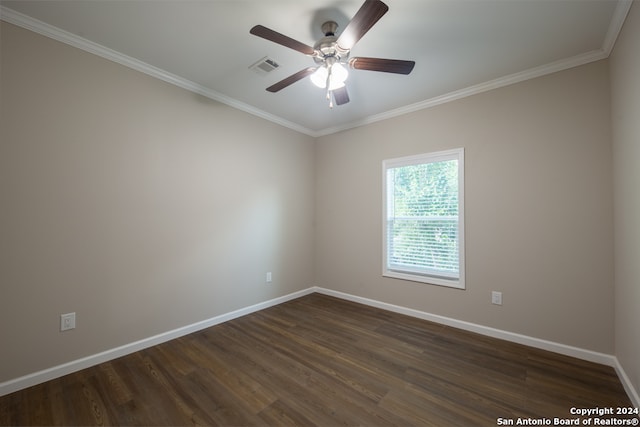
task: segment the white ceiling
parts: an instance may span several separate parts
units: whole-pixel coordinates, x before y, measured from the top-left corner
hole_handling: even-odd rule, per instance
[[[338,34],[361,6],[362,0],[48,0],[44,1],[2,1],[2,19],[90,51],[243,110],[308,134],[318,136],[415,110],[457,98],[607,57],[631,4],[631,0],[384,0],[390,9],[352,50],[350,55],[415,60],[416,66],[409,76],[351,69],[347,84],[351,102],[329,109],[324,92],[304,79],[277,93],[269,93],[264,88],[314,63],[312,59],[298,52],[249,34],[250,27],[260,24],[312,46],[321,36],[320,23],[334,19],[340,26]],[[266,76],[257,74],[248,67],[265,56],[272,57],[281,67]]]

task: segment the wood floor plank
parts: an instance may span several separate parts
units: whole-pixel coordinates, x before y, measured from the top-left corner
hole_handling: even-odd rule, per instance
[[[251,326],[247,322],[236,326],[242,328],[242,332],[256,343],[254,349],[259,348],[261,352],[269,357],[269,364],[274,366],[282,364],[287,368],[278,375],[289,375],[305,395],[312,395],[312,400],[307,399],[306,405],[311,404],[312,408],[318,410],[332,419],[332,423],[336,423],[336,419],[345,419],[349,425],[361,424],[363,419],[369,419],[369,412],[363,408],[363,399],[357,392],[340,381],[339,377],[333,374],[327,373],[326,362],[322,369],[318,369],[314,363],[310,363],[307,358],[310,353],[303,348],[296,346],[294,352],[278,344],[282,339],[273,334],[269,335],[274,339],[267,340],[261,335],[252,333]],[[328,361],[330,356],[325,355]]]
[[[318,425],[313,422],[303,414],[296,410],[281,399],[279,399],[261,411],[258,415],[263,422],[267,425],[280,426],[313,426]]]
[[[340,353],[330,350],[315,342],[305,340],[294,333],[271,327],[268,340],[254,328],[245,323],[242,327],[243,332],[249,334],[252,339],[261,341],[268,346],[273,346],[280,354],[285,355],[297,364],[302,372],[308,372],[309,380],[308,384],[320,392],[320,400],[330,396],[333,402],[337,396],[342,396],[343,404],[349,407],[349,415],[358,418],[358,424],[371,425],[392,425],[400,421],[395,415],[386,411],[372,411],[371,406],[380,400],[382,396],[388,392],[388,388],[374,377],[361,371],[357,365],[348,365]],[[293,343],[296,352],[290,351]],[[261,327],[265,327],[264,323],[260,321]],[[320,380],[314,382],[316,377]]]
[[[68,425],[251,426],[332,426],[336,425],[495,426],[498,419],[570,417],[570,407],[619,407],[632,405],[612,368],[394,313],[318,294],[312,294],[21,391],[0,398],[0,425],[14,426],[41,425]]]

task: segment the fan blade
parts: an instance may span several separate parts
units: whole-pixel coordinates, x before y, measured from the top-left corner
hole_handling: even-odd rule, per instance
[[[332,91],[335,101],[337,105],[342,105],[347,103],[350,101],[348,93],[346,86],[341,87],[343,88],[339,88]]]
[[[261,25],[257,25],[250,29],[250,33],[257,36],[284,46],[300,52],[306,55],[313,56],[315,52],[314,48],[291,38]]]
[[[413,69],[415,65],[414,61],[386,59],[361,57],[355,57],[349,60],[349,64],[351,68],[355,69],[394,73],[408,75]]]
[[[353,18],[347,25],[337,40],[337,44],[341,49],[350,50],[388,10],[388,6],[380,0],[366,0]]]
[[[270,92],[277,92],[300,80],[316,71],[317,67],[309,67],[298,72],[282,80],[267,88],[266,90]]]

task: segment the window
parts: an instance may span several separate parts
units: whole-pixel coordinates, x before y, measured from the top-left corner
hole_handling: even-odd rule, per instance
[[[384,203],[383,232],[383,275],[385,276],[464,289],[464,148],[387,160],[383,161],[383,199]]]

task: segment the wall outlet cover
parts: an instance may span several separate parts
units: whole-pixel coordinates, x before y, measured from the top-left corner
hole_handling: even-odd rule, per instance
[[[492,304],[498,305],[502,305],[502,292],[494,291],[492,291]]]
[[[68,330],[73,329],[76,327],[76,318],[75,320],[76,313],[74,312],[72,313],[62,314],[60,317],[60,331],[64,331]]]

